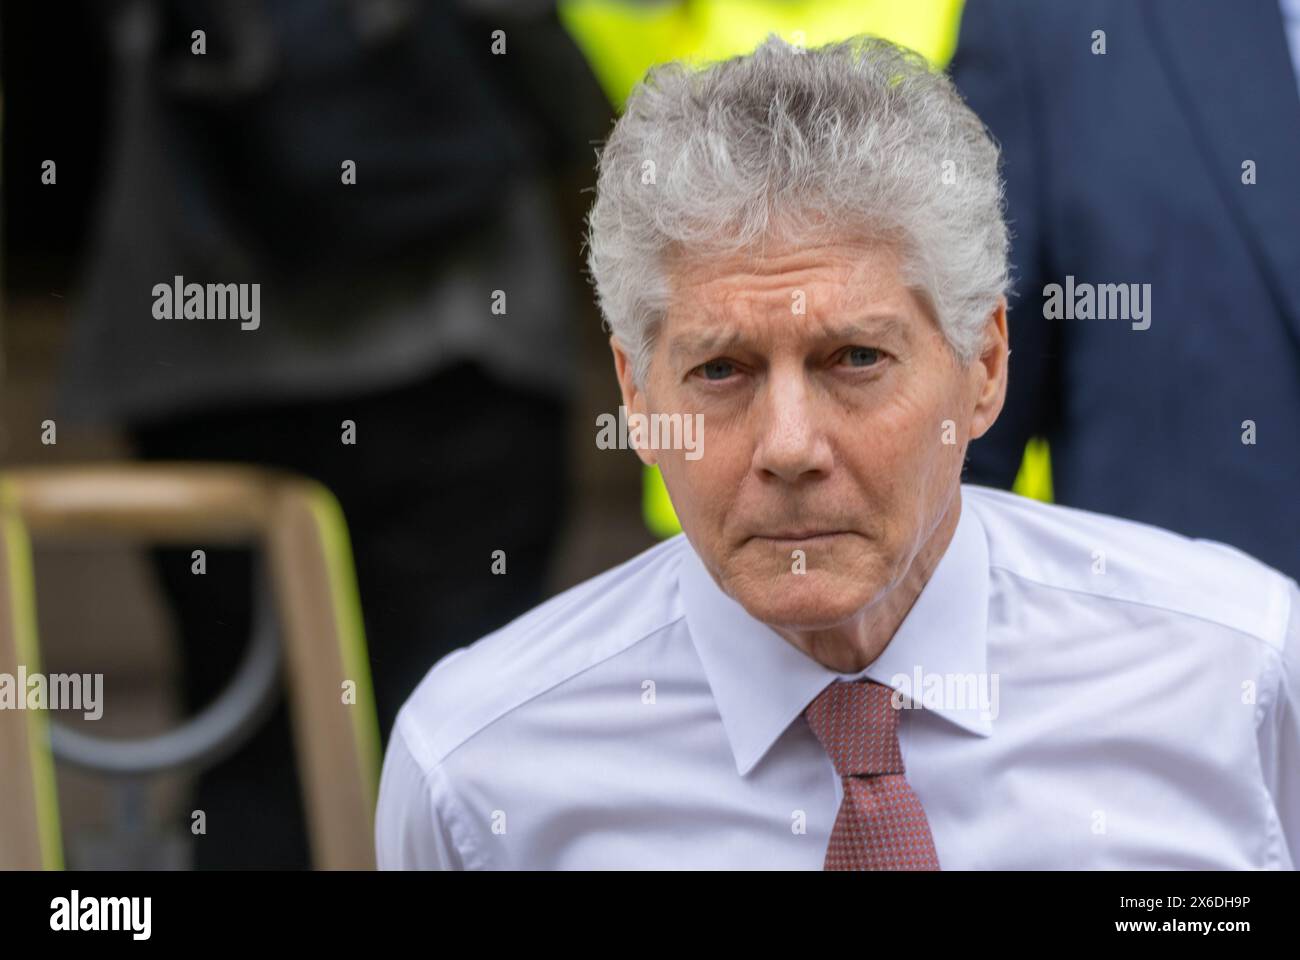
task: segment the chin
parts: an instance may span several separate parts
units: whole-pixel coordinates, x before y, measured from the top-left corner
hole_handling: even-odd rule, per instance
[[[786,574],[779,582],[758,583],[750,582],[733,591],[734,598],[754,618],[773,627],[801,630],[829,629],[853,618],[872,601],[871,591],[864,590],[861,582],[819,571],[810,571],[802,575]]]

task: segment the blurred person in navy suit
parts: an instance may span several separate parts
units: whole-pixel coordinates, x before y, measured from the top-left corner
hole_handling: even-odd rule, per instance
[[[1049,440],[1057,502],[1126,517],[1231,544],[1296,577],[1300,568],[1300,178],[1300,2],[1289,0],[1035,3],[1016,0],[974,0],[966,6],[952,72],[960,90],[1003,146],[1017,295],[1011,299],[1010,338],[1014,356],[1006,407],[996,425],[970,449],[969,482],[1011,486],[1027,440],[1038,435]],[[1150,284],[1149,328],[1116,319],[1045,319],[1045,287],[1077,283]]]

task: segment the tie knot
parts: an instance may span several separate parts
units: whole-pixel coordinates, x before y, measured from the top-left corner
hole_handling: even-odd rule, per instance
[[[892,705],[892,688],[872,680],[864,678],[856,681],[833,681],[805,709],[805,716],[810,727],[830,757],[839,776],[891,774],[903,774],[904,770],[897,733],[899,710]]]

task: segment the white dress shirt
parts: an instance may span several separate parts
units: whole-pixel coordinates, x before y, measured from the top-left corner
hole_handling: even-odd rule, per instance
[[[379,868],[514,869],[821,868],[842,793],[840,779],[800,712],[831,681],[863,675],[895,687],[903,704],[899,737],[908,780],[925,808],[942,869],[1292,869],[1300,859],[1300,590],[1295,581],[1228,546],[1111,517],[963,484],[960,520],[942,560],[882,655],[859,675],[828,670],[756,620],[718,588],[682,534],[564,593],[435,665],[400,711],[384,762],[375,830]],[[931,678],[973,678],[986,698],[942,696]]]

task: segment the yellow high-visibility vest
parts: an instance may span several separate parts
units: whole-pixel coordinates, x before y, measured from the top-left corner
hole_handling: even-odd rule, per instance
[[[773,31],[798,46],[812,47],[859,34],[875,34],[915,50],[940,67],[947,64],[955,48],[963,0],[740,0],[685,0],[663,3],[636,2],[632,0],[560,0],[558,16],[587,59],[611,102],[621,109],[633,87],[653,64],[678,59],[701,63],[751,52]]]

